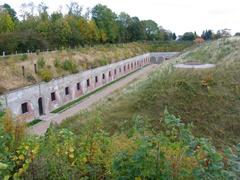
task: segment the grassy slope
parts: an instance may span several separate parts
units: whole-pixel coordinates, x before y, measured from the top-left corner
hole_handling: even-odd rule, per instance
[[[105,129],[112,134],[124,129],[128,134],[131,130],[133,123],[132,118],[140,114],[148,119],[149,125],[153,127],[157,130],[161,130],[161,123],[164,109],[167,107],[170,112],[180,117],[186,122],[192,122],[195,126],[194,133],[199,136],[211,137],[217,147],[221,147],[227,144],[235,144],[240,141],[240,122],[239,118],[240,112],[240,76],[239,72],[240,64],[240,39],[228,39],[226,40],[220,40],[202,45],[202,46],[185,53],[178,58],[165,63],[146,81],[133,85],[118,95],[110,98],[89,112],[83,112],[77,116],[70,119],[62,124],[62,127],[67,127],[79,134],[84,126],[84,122],[90,119],[96,118],[100,116],[103,120]],[[195,61],[217,63],[217,68],[206,70],[177,70],[172,67],[173,63],[193,60]]]
[[[28,85],[36,83],[41,81],[41,76],[40,76],[34,72],[34,64],[37,64],[38,60],[42,59],[45,63],[44,69],[51,73],[53,78],[62,76],[70,74],[72,72],[67,71],[56,65],[56,58],[61,65],[66,59],[74,63],[77,71],[79,71],[103,65],[109,63],[114,62],[131,57],[138,55],[143,54],[150,51],[175,51],[180,50],[189,44],[177,43],[130,43],[128,44],[120,44],[114,45],[110,44],[104,45],[100,45],[93,47],[87,47],[74,50],[66,50],[51,52],[47,52],[38,54],[21,55],[17,56],[1,57],[0,60],[0,80],[0,94],[7,90],[14,89]],[[25,77],[23,77],[22,72],[22,65],[25,69]]]

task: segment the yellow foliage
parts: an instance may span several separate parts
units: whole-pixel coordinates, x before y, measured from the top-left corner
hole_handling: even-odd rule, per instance
[[[72,152],[70,153],[74,152],[74,151],[73,147],[69,147],[69,152]]]
[[[12,114],[10,110],[6,110],[5,114],[3,118],[3,123],[4,131],[7,133],[13,134],[14,130],[14,122],[12,118]]]
[[[24,155],[21,154],[18,158],[19,160],[23,161],[25,159]]]
[[[135,180],[142,180],[142,178],[140,177],[135,177]]]
[[[109,173],[111,173],[112,163],[112,159],[114,159],[115,155],[123,151],[126,151],[130,153],[133,153],[136,149],[137,148],[135,143],[133,139],[128,138],[127,135],[124,134],[120,134],[122,135],[113,136],[110,144],[109,144],[107,156],[103,159],[107,169]]]
[[[170,162],[171,162],[172,167],[174,171],[173,170],[173,175],[174,177],[178,177],[178,172],[179,174],[182,169],[186,169],[188,170],[192,169],[198,165],[197,161],[194,157],[190,157],[186,156],[186,147],[181,147],[180,143],[179,146],[171,147],[169,146],[165,147],[161,147],[161,150],[165,153],[166,159]]]
[[[5,132],[10,134],[14,137],[14,141],[15,143],[19,143],[21,141],[25,134],[26,128],[26,123],[22,120],[18,119],[20,120],[15,121],[13,118],[12,114],[10,110],[6,110],[5,114],[3,118],[3,127]]]
[[[201,80],[201,82],[202,86],[209,87],[209,84],[210,86],[213,82],[213,76],[210,74],[208,75]]]
[[[73,159],[74,158],[74,154],[70,153],[72,154],[69,154],[69,158]]]

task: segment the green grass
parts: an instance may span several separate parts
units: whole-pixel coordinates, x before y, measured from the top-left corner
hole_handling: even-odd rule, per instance
[[[0,111],[0,120],[4,115],[5,113],[2,111]]]
[[[52,111],[51,113],[57,113],[65,111],[70,108],[72,107],[84,99],[100,91],[113,84],[132,74],[138,71],[139,70],[141,69],[138,69],[126,75],[122,76],[122,77],[111,82],[91,92],[87,94],[82,96],[79,98],[64,105]]]
[[[42,121],[41,119],[35,119],[32,121],[27,123],[27,127],[30,127],[35,125]]]

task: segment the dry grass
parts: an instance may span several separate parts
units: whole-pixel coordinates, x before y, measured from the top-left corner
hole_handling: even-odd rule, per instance
[[[25,58],[21,55],[2,58],[0,60],[0,80],[0,94],[6,91],[33,84],[42,80],[39,75],[35,73],[34,66],[40,58],[44,59],[46,66],[49,69],[53,72],[53,78],[70,74],[71,72],[55,67],[54,63],[56,58],[62,63],[66,60],[71,60],[77,65],[77,69],[80,71],[94,67],[100,66],[99,61],[105,59],[109,63],[114,62],[131,57],[142,54],[147,52],[147,45],[142,45],[139,43],[129,43],[131,44],[117,45],[107,45],[105,46],[101,45],[94,47],[83,48],[74,50],[67,50],[48,52],[38,54],[28,54]],[[25,73],[25,77],[23,76],[22,67],[24,65]]]

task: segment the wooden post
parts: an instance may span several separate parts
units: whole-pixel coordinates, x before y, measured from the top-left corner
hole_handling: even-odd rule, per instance
[[[22,73],[25,78],[25,69],[23,65],[22,67]]]
[[[38,65],[34,64],[34,69],[36,75],[37,73],[37,66]]]

